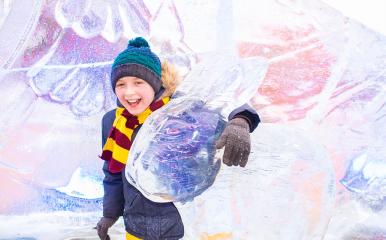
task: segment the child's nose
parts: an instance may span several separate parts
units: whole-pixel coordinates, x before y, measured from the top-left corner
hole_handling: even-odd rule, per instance
[[[131,95],[133,95],[135,92],[133,88],[131,87],[126,87],[125,90],[125,94],[126,96]]]

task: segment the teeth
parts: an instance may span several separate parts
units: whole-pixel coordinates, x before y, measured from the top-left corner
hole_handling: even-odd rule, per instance
[[[135,103],[139,101],[141,99],[135,99],[131,100],[126,100],[130,103]]]

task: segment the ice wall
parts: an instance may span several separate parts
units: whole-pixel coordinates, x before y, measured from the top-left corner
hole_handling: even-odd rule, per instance
[[[261,56],[268,58],[270,63],[267,75],[250,102],[261,116],[262,122],[253,134],[253,152],[245,169],[223,167],[212,188],[192,202],[179,206],[186,228],[186,239],[386,239],[386,192],[385,188],[386,174],[385,126],[386,36],[368,28],[322,2],[314,0],[212,1],[135,0],[131,1],[66,0],[50,1],[9,0],[0,2],[0,163],[0,238],[60,239],[95,236],[94,227],[101,213],[101,159],[100,122],[102,114],[116,105],[109,81],[109,70],[114,56],[125,47],[128,38],[144,35],[161,58],[173,62],[184,76],[191,70],[200,54],[207,52],[233,52],[242,57]],[[123,227],[121,221],[112,230],[112,237],[122,239]]]

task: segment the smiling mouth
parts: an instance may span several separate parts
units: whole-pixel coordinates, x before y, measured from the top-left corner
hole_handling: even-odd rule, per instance
[[[141,100],[140,97],[139,99],[129,100],[127,100],[127,103],[130,105],[128,106],[134,107],[138,105]]]

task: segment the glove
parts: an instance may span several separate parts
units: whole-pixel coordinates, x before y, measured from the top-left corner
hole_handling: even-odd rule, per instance
[[[118,219],[119,218],[114,218],[102,217],[97,224],[96,228],[97,230],[98,235],[101,240],[110,240],[110,238],[108,234],[108,230]]]
[[[229,166],[235,166],[240,165],[241,167],[245,167],[250,153],[251,144],[249,131],[250,131],[249,123],[245,119],[241,118],[235,118],[229,121],[220,137],[216,142],[216,148],[219,149],[225,147],[223,158],[223,163]]]

